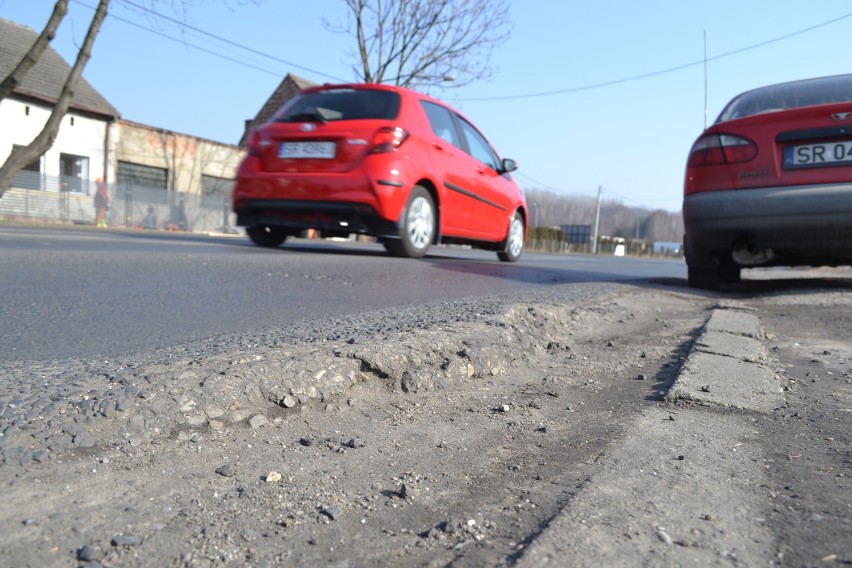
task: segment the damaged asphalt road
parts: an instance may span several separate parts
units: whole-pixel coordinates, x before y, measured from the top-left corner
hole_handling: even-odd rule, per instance
[[[371,318],[339,318],[297,336],[273,330],[260,337],[229,337],[121,359],[3,364],[0,400],[1,502],[0,564],[19,566],[309,566],[687,565],[827,565],[852,562],[850,420],[850,341],[844,292],[832,289],[725,300],[678,290],[609,285],[595,289],[559,285],[543,292],[372,314]]]

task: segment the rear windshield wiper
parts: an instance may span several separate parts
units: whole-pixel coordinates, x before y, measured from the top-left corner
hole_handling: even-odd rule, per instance
[[[317,121],[326,124],[328,121],[322,113],[318,111],[307,111],[283,117],[280,121],[285,122],[302,122]]]

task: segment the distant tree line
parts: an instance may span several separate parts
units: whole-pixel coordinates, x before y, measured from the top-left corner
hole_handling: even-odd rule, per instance
[[[681,242],[684,231],[681,211],[650,210],[642,207],[628,206],[621,202],[604,198],[601,203],[598,234],[629,239],[638,239],[653,242]],[[549,227],[555,230],[564,225],[594,225],[597,205],[597,196],[577,196],[561,195],[550,191],[538,189],[524,189],[529,210],[531,227]]]

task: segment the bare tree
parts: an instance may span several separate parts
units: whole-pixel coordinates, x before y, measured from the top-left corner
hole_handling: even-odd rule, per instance
[[[352,54],[357,62],[353,67],[355,74],[364,82],[393,84],[408,87],[426,89],[431,86],[445,86],[449,80],[456,88],[492,76],[495,70],[490,61],[493,50],[509,38],[510,26],[507,0],[344,0],[349,10],[346,26],[335,26],[324,21],[327,30],[352,34],[357,43],[357,53]]]
[[[100,0],[83,42],[79,50],[77,58],[68,76],[58,99],[49,117],[41,131],[27,146],[14,148],[12,152],[0,169],[0,197],[10,189],[15,176],[27,165],[43,154],[53,145],[59,130],[62,119],[67,112],[84,68],[91,56],[91,51],[95,38],[106,15],[110,0]],[[35,57],[30,64],[30,68],[39,59]],[[57,9],[63,4],[63,0],[58,0]],[[56,9],[51,17],[52,22],[56,13]],[[31,48],[29,55],[34,55]],[[44,47],[38,54],[43,53]],[[22,75],[19,80],[23,79]]]

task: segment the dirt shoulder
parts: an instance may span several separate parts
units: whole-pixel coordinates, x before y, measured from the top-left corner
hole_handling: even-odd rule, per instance
[[[849,489],[848,418],[848,360],[815,337],[806,345],[789,335],[785,319],[813,311],[792,302],[783,312],[772,300],[753,302],[772,315],[761,321],[768,333],[774,365],[798,385],[790,394],[811,393],[774,413],[749,415],[718,409],[674,410],[664,400],[716,300],[675,291],[615,286],[584,299],[563,301],[555,294],[520,298],[497,309],[451,318],[376,331],[340,324],[338,340],[295,344],[264,341],[223,354],[203,347],[183,359],[138,361],[107,373],[115,389],[97,395],[114,418],[96,417],[100,404],[85,405],[90,367],[83,364],[63,375],[52,364],[41,370],[48,381],[58,376],[80,380],[80,403],[60,408],[53,417],[56,432],[31,417],[54,447],[37,456],[39,440],[19,422],[4,450],[7,464],[0,468],[0,497],[3,501],[0,561],[3,565],[206,566],[344,565],[367,566],[511,565],[524,562],[526,551],[601,487],[617,488],[626,475],[615,475],[614,460],[635,473],[648,454],[633,436],[637,425],[681,412],[701,412],[702,424],[725,422],[723,439],[742,445],[740,422],[764,433],[749,441],[768,481],[746,488],[756,496],[766,537],[755,557],[778,554],[809,561],[813,555],[794,556],[808,541],[809,523],[848,518],[848,503],[832,502],[830,493]],[[687,487],[672,477],[669,495],[640,495],[592,503],[604,517],[625,519],[644,509],[664,509],[691,497]],[[664,550],[702,545],[700,535],[680,540],[671,528],[637,523],[632,538],[650,538]],[[830,396],[836,396],[829,443],[815,444],[812,438],[827,437],[819,415],[803,422],[796,405],[813,412]],[[613,538],[592,539],[587,557],[617,549]],[[825,537],[827,547],[850,535],[846,520]],[[810,490],[813,467],[831,468],[813,494]],[[819,348],[837,355],[821,367],[810,360]],[[720,509],[709,507],[698,523],[712,524]],[[798,382],[820,375],[812,384],[835,391],[813,391]],[[672,447],[665,455],[676,463],[685,452]],[[718,563],[735,563],[711,550],[707,557]],[[807,451],[808,465],[792,456]]]

